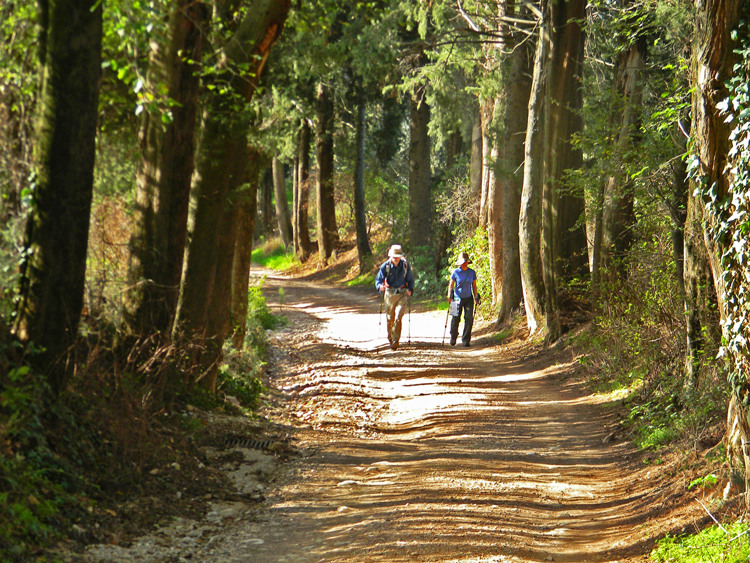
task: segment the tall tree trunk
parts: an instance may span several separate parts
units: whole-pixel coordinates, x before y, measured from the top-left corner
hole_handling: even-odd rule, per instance
[[[280,236],[285,247],[287,250],[292,242],[292,227],[289,210],[284,173],[284,164],[276,157],[274,157],[272,163],[273,179],[276,215]]]
[[[616,127],[613,139],[615,158],[615,169],[604,185],[601,244],[599,265],[608,270],[613,263],[619,263],[627,253],[633,241],[632,228],[635,221],[633,185],[624,169],[628,163],[628,154],[633,152],[639,131],[643,89],[642,80],[647,46],[645,37],[639,37],[616,61],[614,75],[612,120]],[[624,275],[622,268],[618,267],[619,275]]]
[[[532,336],[545,326],[545,295],[541,251],[541,232],[544,167],[544,137],[545,131],[544,112],[548,57],[548,22],[542,22],[537,41],[529,105],[524,158],[524,173],[519,220],[519,249],[522,285],[528,328]],[[548,14],[545,7],[542,14]]]
[[[268,166],[262,171],[258,194],[259,222],[256,228],[259,235],[266,236],[270,236],[273,234],[275,221],[275,214],[273,202],[273,192],[274,188],[273,181],[273,169],[269,162]]]
[[[364,179],[365,169],[365,145],[366,123],[365,119],[366,107],[366,99],[364,90],[360,88],[357,111],[356,128],[356,159],[354,185],[354,206],[359,269],[360,276],[368,271],[372,261],[372,252],[368,238],[365,205],[365,183]]]
[[[484,100],[480,103],[482,142],[482,174],[478,226],[485,229],[487,225],[488,200],[489,196],[490,186],[494,181],[494,171],[492,165],[492,152],[494,144],[494,137],[492,133],[493,118],[495,106],[495,98]]]
[[[527,127],[532,68],[531,62],[532,58],[526,43],[524,42],[514,46],[508,62],[510,67],[507,83],[507,96],[504,121],[504,130],[502,158],[503,173],[501,178],[503,203],[502,227],[503,247],[503,279],[498,317],[498,325],[509,321],[514,310],[519,307],[523,299],[523,291],[521,282],[519,238],[519,220],[523,183],[524,149],[525,132]]]
[[[716,105],[730,96],[725,84],[732,75],[737,55],[734,50],[739,46],[730,34],[738,28],[741,19],[747,17],[747,5],[741,0],[696,0],[696,26],[692,76],[693,96],[692,105],[694,152],[700,163],[700,178],[691,181],[686,230],[686,290],[688,294],[688,231],[693,216],[704,224],[703,239],[707,252],[726,341],[731,342],[734,336],[728,332],[732,323],[727,323],[726,289],[722,257],[724,253],[722,242],[713,237],[719,218],[717,209],[706,209],[711,200],[720,201],[731,196],[730,177],[728,170],[728,156],[731,145],[729,137],[734,124],[728,124]],[[736,374],[747,360],[742,350],[736,356],[731,347],[728,351],[730,365],[730,386],[732,394],[728,411],[728,454],[732,465],[743,468],[745,476],[745,504],[750,509],[750,452],[747,447],[750,437],[750,426],[747,409],[750,387],[747,382],[747,372]]]
[[[431,244],[432,236],[431,170],[430,165],[430,144],[429,131],[430,109],[422,93],[416,92],[411,101],[410,137],[409,154],[409,225],[410,247],[412,251],[418,248],[429,249]]]
[[[336,249],[339,241],[335,210],[334,181],[334,103],[331,91],[322,81],[318,86],[317,105],[317,129],[316,148],[318,163],[317,201],[317,213],[318,249],[320,261],[325,264]]]
[[[46,374],[53,392],[58,393],[64,389],[70,369],[68,355],[77,335],[83,301],[90,212],[92,197],[98,98],[101,72],[102,4],[93,0],[39,0],[39,49],[40,87],[36,127],[34,204],[27,223],[19,294],[13,331],[19,340],[26,345],[33,343],[41,352],[28,356],[36,368]]]
[[[208,294],[207,299],[209,303],[207,310],[205,337],[199,363],[204,370],[199,381],[203,388],[215,392],[219,366],[223,358],[223,344],[229,335],[232,323],[231,314],[232,300],[231,295],[233,280],[233,265],[236,243],[239,230],[239,215],[237,211],[241,193],[241,187],[248,181],[248,153],[246,140],[244,135],[235,138],[236,143],[232,148],[231,160],[227,163],[231,166],[227,179],[228,185],[226,203],[221,212],[221,227],[217,233],[216,248],[216,261],[213,291]]]
[[[497,306],[502,296],[504,248],[502,224],[503,214],[503,194],[502,185],[494,168],[499,164],[500,154],[498,143],[493,143],[490,157],[493,163],[492,172],[489,177],[490,183],[488,187],[487,208],[487,228],[489,256],[489,270],[492,291],[491,300],[493,306]],[[498,97],[493,105],[495,111],[501,111],[504,105],[502,98]]]
[[[248,119],[244,112],[237,112],[235,104],[251,99],[271,47],[280,34],[290,6],[289,1],[256,0],[238,24],[236,30],[223,48],[221,73],[231,86],[234,94],[231,98],[214,91],[209,97],[204,112],[192,191],[194,210],[191,217],[192,232],[186,254],[184,270],[173,333],[175,338],[200,339],[208,350],[195,360],[201,369],[210,374],[211,365],[220,357],[221,345],[217,319],[209,316],[209,307],[215,307],[214,292],[219,289],[216,278],[219,259],[219,238],[225,206],[230,189],[239,185],[241,175],[235,161],[245,154]],[[237,66],[244,67],[252,63],[252,79],[234,71]],[[215,382],[210,375],[203,378],[202,383],[207,389],[212,390]],[[230,297],[227,292],[216,296],[228,301]]]
[[[477,103],[472,129],[472,133],[470,163],[470,189],[473,200],[477,203],[474,212],[474,216],[478,225],[479,210],[481,202],[483,170],[483,142],[481,112]]]
[[[168,98],[176,102],[171,108],[172,120],[165,125],[160,114],[145,111],[140,136],[141,160],[137,176],[133,226],[129,247],[128,289],[125,301],[125,320],[130,330],[138,334],[149,332],[168,332],[175,313],[179,289],[187,230],[189,193],[194,161],[196,119],[200,78],[198,71],[205,41],[204,28],[210,16],[206,3],[179,0],[170,13],[166,45],[153,40],[149,63],[148,80],[149,88],[156,89],[166,85]]]
[[[297,224],[297,228],[299,235],[299,246],[297,250],[299,257],[303,262],[312,254],[312,245],[309,232],[308,215],[309,189],[310,165],[310,152],[311,130],[308,119],[304,119],[300,132],[298,155],[299,164],[298,173],[299,191],[297,203],[297,208],[295,213]]]
[[[253,244],[253,238],[257,208],[257,192],[259,183],[260,163],[261,156],[258,150],[250,150],[248,155],[247,182],[247,189],[239,193],[236,205],[236,216],[237,232],[233,255],[232,278],[232,286],[231,291],[232,299],[231,316],[233,324],[232,342],[234,347],[237,351],[243,349],[246,333],[248,309],[248,292]]]
[[[436,271],[440,271],[446,264],[449,249],[453,241],[453,236],[451,224],[440,221],[437,227],[438,231],[435,237],[435,250],[436,248],[435,263]],[[463,138],[460,130],[456,129],[450,134],[445,143],[445,151],[446,155],[445,170],[449,177],[453,177],[456,173],[456,164],[463,151]],[[446,192],[443,196],[449,200],[452,199],[453,194],[452,187],[453,183],[449,180],[446,185]]]
[[[571,143],[572,136],[582,130],[582,122],[579,116],[582,102],[580,90],[580,76],[583,59],[584,38],[581,26],[586,6],[585,0],[554,0],[548,4],[550,26],[550,43],[549,68],[555,69],[555,79],[547,82],[545,141],[543,234],[544,282],[546,293],[546,329],[548,342],[559,339],[561,329],[559,316],[558,285],[563,275],[563,263],[579,262],[585,270],[586,240],[582,227],[574,227],[582,211],[582,198],[561,195],[565,170],[581,168],[582,162],[582,151],[574,149]],[[570,241],[571,237],[578,241],[574,246]],[[580,266],[575,273],[580,273]]]

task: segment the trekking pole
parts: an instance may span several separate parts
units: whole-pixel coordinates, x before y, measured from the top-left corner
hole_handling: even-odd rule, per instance
[[[411,296],[407,294],[407,298],[408,310],[409,317],[408,324],[409,322],[408,333],[408,345],[410,345],[410,339],[411,319],[411,300],[410,298]]]
[[[445,324],[443,337],[442,342],[442,346],[444,346],[444,342],[447,328],[448,320],[450,313],[450,306],[447,312]]]
[[[383,291],[382,294],[381,302],[380,307],[379,320],[377,338],[381,337],[380,336],[380,331],[382,324],[382,315],[384,303],[385,291]]]

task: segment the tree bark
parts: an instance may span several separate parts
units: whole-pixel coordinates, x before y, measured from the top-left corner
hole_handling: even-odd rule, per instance
[[[575,227],[583,210],[583,198],[562,194],[565,169],[579,169],[582,165],[582,153],[571,145],[571,137],[582,130],[580,81],[583,58],[584,37],[581,26],[585,13],[585,0],[554,0],[548,3],[550,27],[550,41],[549,68],[555,69],[555,79],[547,82],[545,142],[543,236],[544,282],[546,293],[546,338],[552,342],[559,338],[561,329],[559,316],[558,285],[564,274],[563,265],[567,265],[575,273],[580,274],[586,268],[586,244],[585,233],[582,226]]]
[[[259,235],[266,236],[271,236],[274,230],[275,216],[273,201],[273,192],[274,188],[273,181],[273,170],[269,162],[261,174],[261,178],[259,186],[258,201],[259,220],[256,229]]]
[[[430,248],[432,237],[432,226],[430,148],[429,128],[430,108],[422,95],[417,91],[411,101],[410,137],[409,154],[409,223],[410,249],[413,251],[419,248],[426,249]]]
[[[201,135],[196,160],[196,172],[193,180],[192,193],[194,211],[191,217],[191,235],[185,258],[185,264],[173,334],[174,339],[200,339],[208,351],[196,359],[200,368],[210,376],[201,378],[206,389],[213,390],[213,383],[209,370],[220,356],[222,342],[218,341],[221,334],[217,332],[215,318],[209,318],[209,307],[215,307],[214,292],[219,289],[216,278],[219,255],[219,238],[224,210],[230,188],[238,186],[238,171],[235,160],[244,153],[249,122],[246,113],[236,111],[236,104],[250,101],[271,47],[279,36],[290,7],[290,1],[257,0],[249,9],[224,47],[220,71],[224,79],[231,85],[234,95],[229,97],[214,90],[208,98],[203,116]],[[245,66],[252,63],[252,79],[235,72],[233,66]],[[216,296],[228,301],[230,297],[227,292]]]
[[[334,179],[334,104],[332,94],[328,86],[321,82],[318,86],[317,107],[317,129],[316,148],[318,163],[317,202],[317,224],[318,250],[321,263],[326,264],[336,249],[339,241],[335,210]]]
[[[504,120],[504,130],[502,158],[503,173],[501,178],[503,203],[502,226],[503,248],[503,279],[498,314],[498,325],[509,322],[514,311],[520,306],[523,299],[523,292],[521,280],[519,238],[519,220],[523,183],[524,149],[525,132],[527,127],[532,68],[531,61],[531,54],[525,43],[515,45],[510,56],[506,106]]]
[[[470,157],[470,188],[473,199],[476,203],[474,210],[475,218],[478,225],[479,210],[481,199],[482,190],[483,164],[483,143],[481,113],[479,109],[478,103],[472,128],[471,154]]]
[[[638,137],[643,91],[642,80],[647,46],[645,37],[639,37],[616,61],[614,75],[612,121],[616,128],[613,138],[615,160],[613,174],[605,181],[603,199],[600,258],[598,262],[601,267],[607,269],[614,265],[620,276],[624,275],[624,270],[618,265],[626,255],[633,241],[632,230],[635,221],[633,188],[625,169],[628,163],[628,153],[632,153]]]
[[[356,157],[354,187],[354,198],[355,222],[359,269],[359,275],[367,273],[372,263],[372,252],[368,237],[365,204],[365,145],[366,123],[365,119],[366,107],[366,99],[364,90],[360,88],[357,111],[356,128]]]
[[[482,167],[481,188],[479,206],[478,226],[484,230],[487,226],[488,202],[490,186],[494,181],[494,171],[492,167],[492,151],[495,143],[493,142],[492,127],[495,104],[495,98],[485,100],[480,103],[481,127],[482,149]]]
[[[53,392],[58,393],[64,389],[71,367],[69,360],[71,348],[76,339],[83,301],[95,154],[95,142],[101,69],[102,5],[94,0],[39,0],[39,50],[40,86],[36,127],[34,205],[29,215],[25,239],[19,295],[13,329],[16,336],[24,345],[33,344],[40,352],[28,356],[35,368],[46,374]]]
[[[309,215],[308,211],[309,193],[310,161],[310,149],[311,129],[308,119],[304,119],[300,132],[298,155],[299,166],[298,171],[299,192],[295,214],[299,239],[298,255],[302,261],[306,261],[313,251],[309,230]]]
[[[542,22],[537,42],[529,105],[524,158],[524,173],[519,220],[519,250],[521,275],[527,321],[530,334],[533,335],[545,326],[545,293],[542,264],[541,249],[542,194],[544,174],[544,109],[547,73],[548,46],[547,31],[549,26],[547,22]],[[547,14],[546,7],[541,13]]]
[[[747,8],[741,0],[696,0],[696,20],[694,54],[692,73],[693,98],[692,107],[694,150],[700,164],[700,179],[691,180],[687,229],[693,216],[703,223],[703,241],[706,247],[723,329],[723,336],[728,343],[734,340],[727,325],[726,289],[723,266],[721,261],[724,251],[721,241],[714,238],[713,233],[717,225],[717,215],[707,210],[708,195],[702,195],[707,186],[711,191],[711,196],[718,202],[731,195],[731,176],[728,172],[728,155],[731,144],[729,137],[734,124],[729,124],[716,106],[730,95],[725,84],[732,75],[735,62],[737,43],[731,36]],[[728,410],[728,454],[732,465],[743,468],[745,476],[745,504],[750,509],[750,452],[747,447],[750,437],[750,426],[745,406],[750,395],[746,372],[741,374],[732,384],[732,396]],[[730,379],[745,361],[741,351],[737,358],[730,348],[728,354],[731,366]],[[688,233],[686,232],[686,264],[688,255]],[[686,289],[688,293],[688,273],[686,265]]]
[[[487,204],[487,222],[486,226],[488,239],[489,261],[489,271],[492,291],[491,300],[493,306],[497,306],[502,296],[504,249],[502,222],[504,205],[502,184],[494,170],[499,163],[500,157],[500,151],[498,143],[493,143],[490,157],[493,163],[489,177]],[[504,104],[502,99],[498,97],[493,105],[496,111],[500,111]]]
[[[128,290],[125,295],[125,321],[133,333],[161,332],[168,333],[176,310],[187,231],[188,207],[191,177],[194,169],[195,133],[200,78],[198,68],[205,41],[205,27],[210,17],[208,6],[186,0],[179,0],[170,14],[165,46],[153,40],[149,60],[148,87],[154,89],[166,86],[169,99],[177,102],[171,107],[172,121],[165,124],[160,113],[145,111],[140,136],[141,160],[137,176],[133,224],[129,247]]]
[[[275,156],[272,162],[272,167],[276,215],[280,236],[285,248],[289,248],[293,239],[292,227],[289,210],[284,174],[284,164]]]
[[[233,325],[232,340],[235,350],[243,350],[245,340],[248,310],[248,292],[253,244],[253,238],[257,208],[257,193],[258,189],[261,157],[259,151],[250,150],[248,155],[247,182],[247,189],[240,192],[236,206],[236,216],[237,232],[233,255],[232,278],[232,286],[231,290],[232,300],[231,314]]]

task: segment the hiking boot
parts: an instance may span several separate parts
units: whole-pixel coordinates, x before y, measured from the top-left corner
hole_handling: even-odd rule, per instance
[[[463,342],[463,347],[469,347],[471,346],[469,342],[465,342],[464,344]]]
[[[452,339],[450,341],[450,345],[453,346],[457,345],[456,344],[456,340]]]
[[[399,346],[399,342],[397,341],[393,341],[395,342],[391,342],[390,346],[392,350],[397,350]]]

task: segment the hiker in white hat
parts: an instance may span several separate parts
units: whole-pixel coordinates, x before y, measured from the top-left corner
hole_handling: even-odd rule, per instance
[[[450,331],[450,344],[455,346],[458,336],[458,329],[462,313],[464,317],[464,326],[462,334],[462,343],[465,348],[470,346],[473,323],[475,299],[478,306],[480,302],[480,296],[477,290],[477,276],[475,271],[467,266],[472,263],[467,252],[461,252],[456,261],[454,270],[451,275],[447,298],[450,305],[451,322]]]
[[[384,293],[383,301],[386,311],[388,338],[391,349],[398,350],[402,324],[402,319],[407,309],[408,299],[412,294],[414,289],[414,278],[412,270],[403,253],[401,245],[393,244],[388,251],[388,259],[380,267],[377,274],[375,284],[377,290]]]

